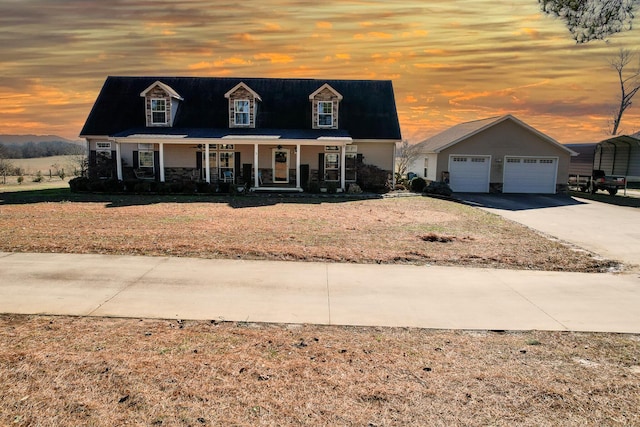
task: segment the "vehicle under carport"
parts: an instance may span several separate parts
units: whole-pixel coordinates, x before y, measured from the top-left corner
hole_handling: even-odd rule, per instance
[[[624,135],[610,138],[599,143],[585,144],[567,144],[566,146],[580,155],[571,158],[569,169],[570,186],[575,186],[585,189],[584,184],[589,182],[595,173],[609,177],[624,177],[624,188],[630,184],[640,184],[640,133],[632,136]]]

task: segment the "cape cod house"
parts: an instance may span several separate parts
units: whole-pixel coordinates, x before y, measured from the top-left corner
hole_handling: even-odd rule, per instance
[[[81,132],[88,144],[90,176],[121,179],[143,179],[164,182],[187,180],[211,183],[226,182],[249,186],[255,190],[270,189],[301,191],[309,182],[330,183],[344,191],[349,184],[357,180],[356,172],[358,163],[374,165],[392,175],[396,143],[401,137],[391,81],[252,78],[137,77],[107,77]]]

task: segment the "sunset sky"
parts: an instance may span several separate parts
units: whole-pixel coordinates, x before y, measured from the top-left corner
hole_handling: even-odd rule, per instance
[[[0,134],[55,134],[75,140],[107,75],[278,77],[368,79],[389,79],[393,81],[403,137],[413,143],[461,122],[510,113],[561,142],[595,142],[606,138],[607,120],[618,96],[617,78],[607,61],[620,49],[640,46],[640,29],[610,37],[608,43],[596,42],[577,46],[562,22],[541,13],[536,0],[323,1],[311,0],[213,1],[118,0],[102,1],[64,0],[0,0]],[[640,131],[640,106],[631,106],[622,122],[623,134]]]

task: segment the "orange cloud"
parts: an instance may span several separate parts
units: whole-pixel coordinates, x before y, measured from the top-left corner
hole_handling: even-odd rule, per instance
[[[319,29],[332,29],[333,27],[332,23],[331,22],[323,21],[318,21],[320,22],[316,22],[315,26]]]
[[[393,34],[381,32],[369,32],[365,34],[359,33],[354,35],[353,38],[357,40],[364,40],[368,38],[379,39],[384,39],[393,38]]]
[[[232,39],[244,42],[253,42],[257,40],[255,37],[248,33],[238,33],[240,34],[235,34],[229,37]]]
[[[410,103],[417,103],[418,101],[418,99],[412,95],[407,95],[405,98],[405,102]]]
[[[351,57],[350,54],[346,53],[338,53],[335,55],[336,59],[348,60],[352,58]]]
[[[273,32],[281,31],[282,29],[282,28],[279,24],[275,23],[265,23],[264,26],[265,30]]]
[[[253,55],[254,59],[259,60],[267,60],[273,63],[288,63],[294,61],[293,57],[289,55],[277,53],[259,53],[261,54]]]
[[[213,62],[213,66],[216,67],[224,67],[230,65],[236,66],[241,65],[250,65],[251,63],[252,62],[238,57],[231,57],[229,58],[228,58],[216,61]]]

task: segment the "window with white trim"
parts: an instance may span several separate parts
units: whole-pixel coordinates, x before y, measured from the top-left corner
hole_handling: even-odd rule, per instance
[[[554,160],[552,159],[540,159],[540,163],[543,164],[553,164],[554,162]]]
[[[333,126],[333,101],[318,101],[318,127],[329,127]]]
[[[167,119],[167,108],[165,99],[151,99],[151,124],[166,124],[168,120]]]
[[[234,125],[247,126],[250,124],[250,101],[246,99],[238,99],[234,101]]]
[[[424,162],[424,172],[423,176],[425,179],[428,175],[428,159],[429,158],[425,157]]]
[[[325,153],[325,181],[338,181],[340,178],[339,170],[340,160],[338,153]]]
[[[229,172],[232,174],[229,176],[233,177],[234,167],[234,152],[219,152],[219,178],[224,180],[225,176],[225,172]]]
[[[154,157],[153,144],[138,144],[138,168],[154,168]]]

